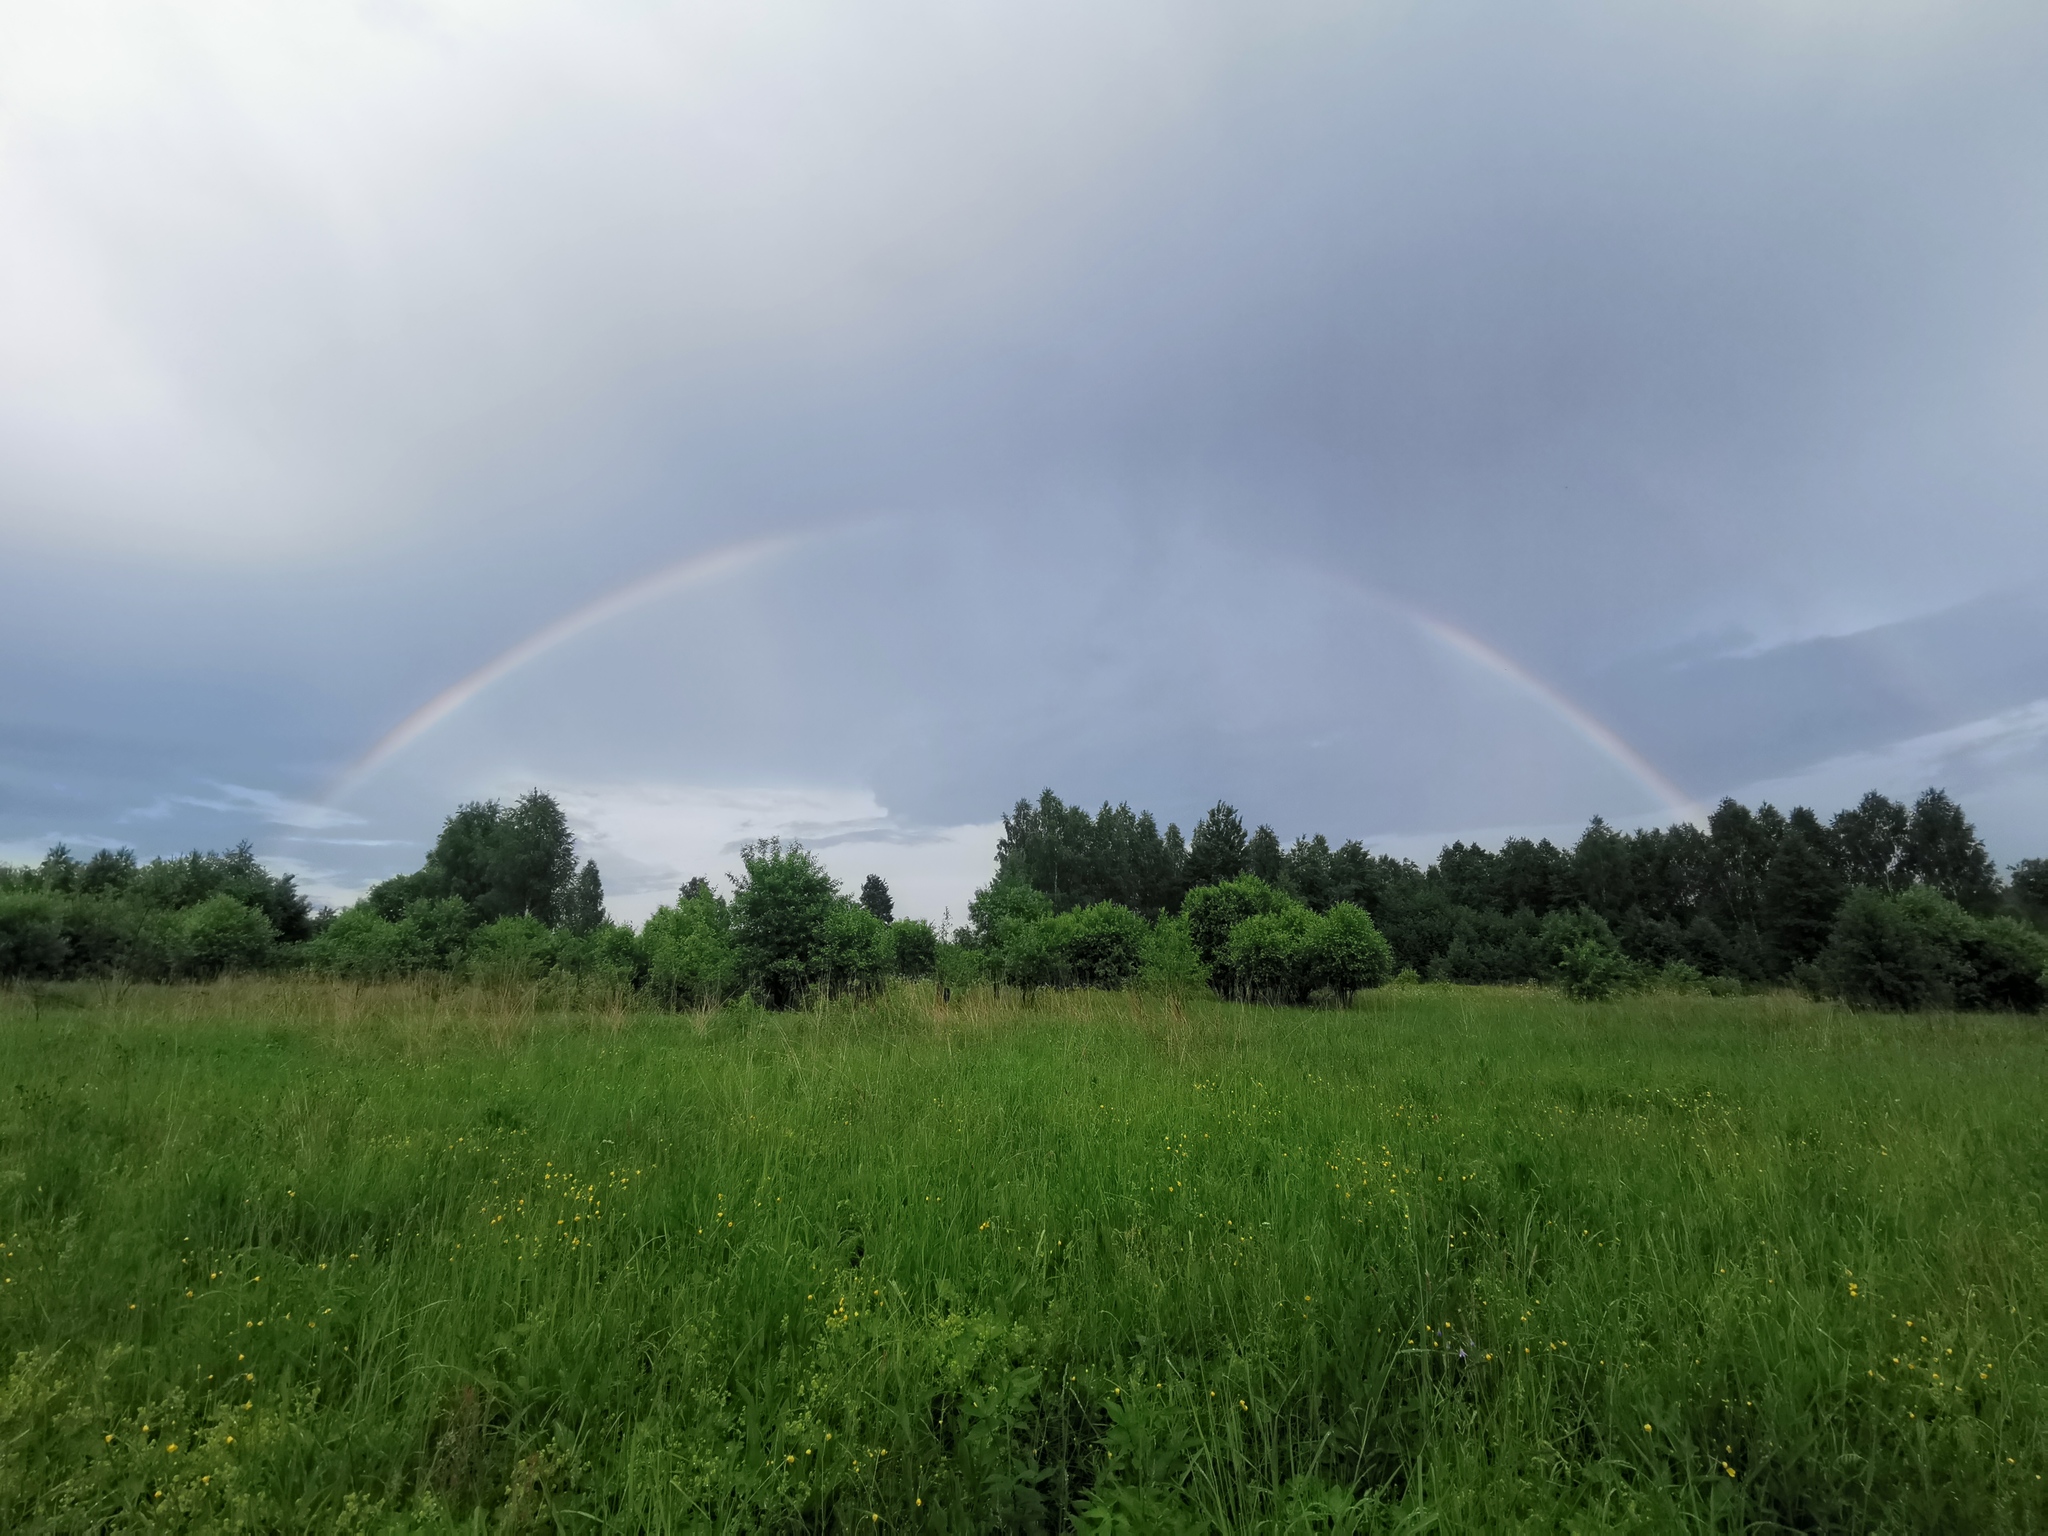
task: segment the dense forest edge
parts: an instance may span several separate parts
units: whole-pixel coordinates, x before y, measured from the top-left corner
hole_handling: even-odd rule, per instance
[[[2003,878],[1959,804],[1935,788],[1908,806],[1874,792],[1831,818],[1724,800],[1705,822],[1623,832],[1595,817],[1572,848],[1515,837],[1496,850],[1454,841],[1427,868],[1314,834],[1289,844],[1220,801],[1186,835],[1123,803],[1090,813],[1047,790],[1005,816],[993,880],[975,894],[963,923],[895,920],[887,884],[876,875],[850,894],[798,843],[748,843],[728,892],[695,877],[638,929],[609,920],[598,866],[582,860],[559,804],[537,788],[511,804],[472,801],[450,814],[420,870],[383,880],[347,911],[314,910],[291,876],[265,870],[248,846],[141,863],[128,848],[80,859],[60,843],[38,865],[0,866],[0,978],[19,983],[99,977],[166,982],[261,970],[298,970],[365,982],[431,974],[697,1010],[743,999],[775,1009],[877,992],[896,976],[945,987],[1206,989],[1247,1002],[1342,1005],[1361,990],[1401,982],[1548,985],[1589,1001],[1645,989],[1724,992],[1788,986],[1869,1009],[2039,1012],[2048,1001],[2048,859],[2024,859]]]

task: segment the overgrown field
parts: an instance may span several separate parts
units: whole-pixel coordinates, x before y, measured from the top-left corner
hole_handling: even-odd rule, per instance
[[[2047,1528],[2048,1032],[2030,1019],[1858,1016],[1789,998],[1646,997],[1594,1006],[1522,989],[1393,987],[1342,1011],[1280,1010],[1105,993],[939,1002],[914,990],[811,1014],[546,1015],[518,994],[246,981],[201,987],[17,992],[0,997],[0,1360],[0,1524],[10,1529],[1036,1530],[2035,1530]]]

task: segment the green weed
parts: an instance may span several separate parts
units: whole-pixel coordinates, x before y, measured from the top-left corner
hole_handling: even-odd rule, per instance
[[[529,989],[271,980],[0,996],[0,1515],[7,1529],[844,1531],[2023,1530],[2048,1526],[2048,1395],[2039,1329],[2048,1271],[2042,1027],[2007,1017],[1868,1018],[1791,998],[1655,994],[1587,1006],[1533,990],[1400,986],[1340,1008],[1284,1010],[1139,994],[937,995],[927,986],[809,1013],[639,1014],[613,1000],[572,1014]]]

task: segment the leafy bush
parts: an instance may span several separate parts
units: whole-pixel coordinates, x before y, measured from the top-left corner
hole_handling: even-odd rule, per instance
[[[870,995],[884,987],[891,968],[890,927],[867,907],[843,898],[835,903],[826,915],[814,968],[816,978],[831,996]]]
[[[1303,1003],[1321,991],[1345,1000],[1358,990],[1383,984],[1394,975],[1394,952],[1367,913],[1350,903],[1340,903],[1320,915],[1284,896],[1273,910],[1245,917],[1231,929],[1224,953],[1214,971],[1218,988],[1239,996],[1273,1002]]]
[[[893,964],[896,974],[913,979],[934,975],[937,965],[938,937],[930,924],[917,918],[893,922],[890,928]]]
[[[1291,903],[1289,898],[1255,876],[1247,875],[1189,891],[1183,900],[1182,913],[1200,961],[1215,969],[1222,961],[1233,930],[1240,923],[1253,916],[1272,913]]]
[[[365,903],[338,914],[306,947],[305,959],[310,969],[357,981],[381,980],[409,974],[431,963],[431,953],[421,941],[418,929],[409,922],[391,922]]]
[[[1448,947],[1430,961],[1429,972],[1433,980],[1468,983],[1499,984],[1521,982],[1541,977],[1546,969],[1540,938],[1540,924],[1534,913],[1526,908],[1512,915],[1469,909],[1459,910]]]
[[[1063,940],[1064,919],[1048,915],[1034,919],[1006,918],[996,926],[1001,938],[983,948],[989,979],[1028,992],[1038,988],[1065,984],[1067,977]]]
[[[1232,926],[1216,973],[1228,990],[1241,997],[1273,1002],[1297,1001],[1307,995],[1310,918],[1307,907],[1290,902],[1276,910],[1251,914]]]
[[[957,935],[937,945],[934,960],[934,974],[941,987],[955,990],[971,986],[988,979],[987,953]]]
[[[731,913],[727,904],[705,886],[673,905],[660,907],[648,920],[641,933],[641,946],[646,956],[648,982],[668,1007],[704,1008],[734,995],[740,984],[739,960],[730,937]]]
[[[1552,912],[1543,922],[1539,939],[1549,967],[1550,978],[1571,997],[1590,1001],[1602,1000],[1638,984],[1637,970],[1621,949],[1605,919],[1585,907],[1574,910]]]
[[[208,898],[181,914],[178,950],[179,969],[184,974],[201,977],[259,968],[270,958],[278,933],[265,913],[223,893]]]
[[[2007,916],[1980,920],[1966,953],[1972,973],[1972,983],[1962,994],[1963,1006],[2004,1011],[2039,1012],[2048,1001],[2048,936]]]
[[[34,979],[61,974],[70,951],[57,899],[39,891],[0,892],[0,977]]]
[[[1957,976],[1969,920],[1959,908],[1914,903],[1867,886],[1853,889],[1840,912],[1817,967],[1823,990],[1853,1005],[1893,1011],[1914,1011],[1954,1006]]]
[[[1119,904],[1105,901],[1065,914],[1059,921],[1059,937],[1065,969],[1075,985],[1116,990],[1130,984],[1140,972],[1149,927],[1138,914]]]
[[[2048,997],[2043,971],[2048,967],[2048,940],[2010,918],[1976,919],[1953,902],[1927,887],[1912,887],[1895,895],[1860,886],[1846,900],[1816,971],[1821,990],[1857,1006],[1898,1012],[1953,1008],[2038,1011]]]
[[[1184,917],[1169,915],[1161,917],[1146,936],[1137,983],[1148,990],[1183,992],[1206,988],[1210,981],[1210,969],[1202,961],[1194,946]]]
[[[837,883],[800,844],[784,848],[776,838],[747,845],[740,852],[746,872],[731,903],[733,944],[746,982],[769,1008],[787,1008],[800,1005],[814,981],[819,980],[826,927],[839,902]]]
[[[969,927],[964,937],[981,948],[1001,946],[1010,927],[1036,922],[1053,914],[1051,898],[1019,878],[1000,876],[990,886],[976,892],[969,905]]]
[[[617,990],[632,989],[648,976],[648,961],[638,936],[630,927],[606,921],[585,931],[567,930],[557,932],[554,973],[561,977]]]
[[[1393,950],[1367,913],[1355,905],[1344,901],[1311,920],[1305,957],[1310,990],[1327,988],[1345,999],[1357,991],[1383,985],[1394,972]]]
[[[537,918],[523,914],[500,918],[477,929],[471,938],[467,960],[468,972],[477,979],[491,984],[512,985],[535,982],[548,975],[556,956],[556,934]]]
[[[256,861],[249,843],[243,842],[227,853],[193,852],[175,859],[155,859],[124,880],[108,875],[109,886],[120,885],[125,895],[147,907],[170,911],[193,908],[220,896],[262,912],[278,937],[288,942],[302,941],[310,935],[310,907],[290,875],[273,875]],[[83,886],[93,865],[82,866],[79,884]]]

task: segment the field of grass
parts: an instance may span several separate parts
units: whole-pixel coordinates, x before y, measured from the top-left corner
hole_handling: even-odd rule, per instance
[[[1788,998],[1649,997],[1585,1006],[1533,991],[1397,987],[1343,1011],[1285,1011],[1103,994],[938,1001],[914,991],[807,1015],[552,1013],[523,995],[245,980],[203,987],[0,994],[0,1524],[9,1529],[1115,1530],[2036,1530],[2048,1528],[2048,1030],[2028,1019],[1866,1018]]]

